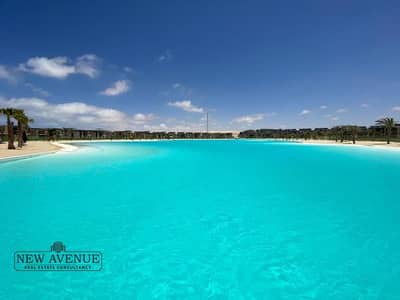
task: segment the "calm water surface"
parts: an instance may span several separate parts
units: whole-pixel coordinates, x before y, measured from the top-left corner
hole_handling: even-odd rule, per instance
[[[400,299],[400,152],[360,147],[321,146],[259,141],[167,141],[153,142],[90,143],[73,153],[63,153],[0,164],[0,299],[347,299]],[[68,250],[100,250],[103,254],[103,270],[99,272],[18,272],[13,270],[13,253],[19,250],[48,250],[53,241],[63,240]]]

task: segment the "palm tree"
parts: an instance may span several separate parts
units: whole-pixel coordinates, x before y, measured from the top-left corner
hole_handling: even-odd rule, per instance
[[[335,137],[336,143],[340,138],[340,143],[343,143],[344,139],[344,127],[342,126],[335,126],[333,129],[334,135],[335,133]]]
[[[337,126],[335,126],[335,128],[334,126],[330,132],[332,136],[333,135],[335,139],[335,143],[336,141],[337,143],[340,136],[340,128]]]
[[[395,122],[393,118],[386,117],[376,121],[376,124],[382,126],[384,126],[385,130],[386,140],[387,138],[387,144],[390,144],[391,131],[394,126],[395,128]]]
[[[29,122],[33,122],[33,119],[29,119],[24,112],[24,110],[18,109],[16,110],[15,111],[14,117],[18,122],[18,147],[22,147],[24,143],[23,137],[24,129],[28,126]]]
[[[14,126],[12,120],[11,122],[11,118],[14,116],[15,110],[16,109],[10,108],[1,108],[0,111],[0,113],[5,115],[7,119],[7,124],[8,142],[8,149],[13,150],[11,149],[15,149],[14,142]]]
[[[349,132],[352,138],[353,145],[354,143],[355,145],[359,129],[358,126],[352,125],[348,126],[346,128]]]

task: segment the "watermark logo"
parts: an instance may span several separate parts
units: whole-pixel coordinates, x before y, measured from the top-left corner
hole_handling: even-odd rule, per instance
[[[60,241],[56,241],[51,246],[49,251],[16,251],[14,254],[14,269],[17,271],[100,271],[102,268],[102,253],[99,251],[67,251],[65,245]]]

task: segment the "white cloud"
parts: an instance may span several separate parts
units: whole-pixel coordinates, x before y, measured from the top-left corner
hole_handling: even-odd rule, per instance
[[[146,130],[153,131],[162,131],[171,130],[176,131],[174,130],[180,131],[176,128],[171,128],[167,125],[165,123],[161,123],[159,124],[149,125],[147,124],[142,127]]]
[[[263,120],[264,118],[264,114],[253,114],[251,115],[247,115],[238,117],[232,120],[233,123],[244,123],[251,124],[257,121]]]
[[[336,113],[343,113],[347,112],[347,109],[343,108],[341,108],[337,110]]]
[[[62,79],[70,75],[75,73],[75,66],[67,64],[67,57],[56,57],[51,59],[44,57],[35,57],[28,60],[26,64],[21,64],[20,69],[24,71],[34,73],[42,76],[51,77]]]
[[[321,109],[327,109],[329,107],[325,105],[321,105],[320,108]]]
[[[311,111],[307,109],[304,109],[298,114],[303,115],[307,115],[311,113]]]
[[[339,119],[339,117],[335,117],[337,116],[333,117],[330,119],[333,121],[338,121]]]
[[[203,113],[204,111],[204,109],[200,107],[198,107],[192,104],[191,100],[184,100],[182,101],[169,102],[168,104],[169,106],[173,106],[181,109],[185,111],[190,112]]]
[[[369,104],[365,103],[361,104],[361,107],[364,108],[368,108],[369,106]]]
[[[184,120],[178,120],[175,118],[169,118],[165,120],[165,122],[166,128],[154,128],[151,130],[164,130],[167,128],[172,131],[204,131],[206,128],[204,122],[192,122]],[[150,131],[150,126],[149,129]]]
[[[400,112],[400,106],[396,106],[392,108],[393,111]]]
[[[146,123],[155,119],[155,115],[153,114],[146,114],[138,113],[133,116],[133,122],[136,124],[142,124]]]
[[[96,106],[80,102],[70,102],[58,104],[52,104],[40,98],[9,98],[11,99],[0,98],[0,106],[12,107],[24,109],[29,117],[34,117],[36,126],[63,127],[68,127],[84,129],[90,129],[101,128],[114,130],[137,129],[139,125],[142,126],[157,117],[153,114],[146,114],[138,113],[134,115],[130,115],[118,110],[110,108]]]
[[[12,70],[6,67],[7,66],[0,65],[0,79],[2,79],[6,80],[11,83],[15,83],[17,80],[17,76],[16,78],[14,70]]]
[[[99,59],[96,55],[92,54],[85,54],[85,55],[78,57],[76,63],[75,67],[76,73],[78,73],[86,75],[92,78],[96,77],[99,73],[98,67]]]
[[[130,81],[126,80],[121,80],[117,81],[110,87],[101,92],[100,93],[100,94],[108,96],[114,96],[125,93],[130,89]]]
[[[123,70],[128,73],[132,73],[133,71],[134,70],[130,67],[124,67]]]
[[[166,62],[170,61],[172,59],[172,55],[169,49],[166,50],[166,51],[157,58],[157,60],[159,63]]]
[[[97,76],[99,72],[97,68],[99,60],[94,54],[86,54],[77,58],[75,63],[66,57],[61,56],[52,58],[42,57],[35,57],[31,58],[25,63],[19,65],[19,70],[27,72],[46,77],[50,77],[60,79],[64,79],[73,74],[83,74],[93,78]]]

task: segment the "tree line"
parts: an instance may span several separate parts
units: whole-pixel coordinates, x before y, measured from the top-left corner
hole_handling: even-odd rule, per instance
[[[400,124],[396,124],[395,118],[386,117],[376,121],[374,126],[368,128],[364,126],[350,125],[346,125],[336,126],[332,128],[317,128],[313,129],[309,128],[299,129],[267,129],[247,130],[240,132],[239,137],[242,138],[268,138],[291,139],[331,139],[342,142],[345,140],[350,140],[355,144],[357,139],[363,138],[364,140],[370,138],[374,139],[377,136],[370,136],[370,132],[376,132],[377,128],[379,132],[378,134],[379,138],[384,138],[388,145],[390,143],[392,138],[392,134],[397,127],[398,135],[400,134]]]

